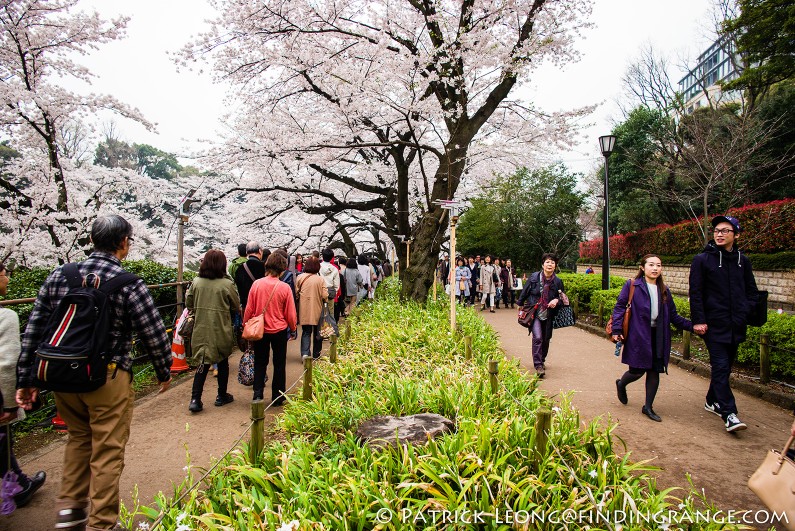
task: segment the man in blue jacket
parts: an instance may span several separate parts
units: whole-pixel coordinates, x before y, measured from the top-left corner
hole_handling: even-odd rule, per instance
[[[732,365],[736,359],[739,345],[746,339],[747,318],[757,302],[758,292],[750,260],[737,249],[736,242],[742,230],[739,220],[730,216],[716,216],[712,221],[714,239],[707,244],[702,253],[695,257],[691,266],[689,281],[690,306],[694,332],[702,334],[710,355],[711,373],[711,382],[706,398],[705,409],[723,418],[727,433],[748,428],[738,417],[736,404],[729,382]]]

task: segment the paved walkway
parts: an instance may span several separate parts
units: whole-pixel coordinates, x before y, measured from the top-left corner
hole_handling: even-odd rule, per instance
[[[572,394],[572,401],[585,421],[600,417],[606,422],[610,419],[619,423],[615,433],[624,441],[634,461],[650,459],[652,464],[663,469],[656,473],[661,487],[687,487],[687,472],[691,475],[694,484],[723,510],[742,509],[760,510],[764,508],[747,486],[747,480],[761,462],[769,449],[784,447],[792,422],[792,413],[755,398],[736,392],[739,416],[748,426],[747,430],[732,435],[726,432],[720,418],[704,410],[703,406],[709,380],[674,366],[669,367],[669,375],[662,375],[653,410],[664,419],[660,424],[652,421],[640,412],[645,398],[644,378],[628,386],[629,403],[623,406],[616,397],[615,381],[627,369],[614,355],[614,346],[610,341],[575,327],[555,330],[546,364],[546,375],[540,387],[551,395],[568,392]],[[516,310],[502,309],[493,314],[484,313],[486,319],[498,332],[507,354],[518,359],[523,367],[534,374],[529,335],[516,322]]]
[[[740,416],[750,428],[736,435],[726,433],[719,418],[702,409],[708,380],[674,367],[662,379],[654,410],[663,417],[663,423],[654,423],[640,413],[644,393],[642,380],[628,387],[629,405],[622,406],[615,397],[615,381],[625,369],[613,355],[613,346],[609,341],[575,328],[556,330],[547,362],[547,377],[540,386],[551,395],[569,391],[583,419],[610,418],[619,423],[616,433],[632,452],[633,460],[652,459],[653,464],[662,468],[658,475],[662,487],[687,485],[685,474],[690,473],[695,484],[724,509],[762,509],[760,503],[745,485],[749,476],[762,460],[767,450],[784,445],[792,418],[790,413],[753,398],[738,394]],[[190,453],[192,465],[205,468],[234,444],[249,423],[251,390],[236,383],[238,354],[231,358],[230,390],[237,400],[219,409],[212,405],[215,395],[213,377],[207,379],[204,396],[205,410],[194,416],[187,411],[192,378],[187,378],[164,394],[143,398],[136,405],[121,486],[122,499],[129,506],[133,489],[138,484],[140,500],[149,505],[157,492],[173,493],[172,482],[180,483],[185,476],[186,452]],[[54,523],[53,504],[60,478],[63,445],[61,441],[22,459],[23,471],[46,470],[48,481],[28,507],[18,510],[9,517],[0,517],[0,530],[33,531],[52,529]],[[485,318],[498,331],[507,354],[517,358],[531,372],[530,339],[516,323],[514,310],[500,310],[494,314],[484,313]],[[287,373],[288,384],[299,380],[303,368],[295,341],[289,343]]]

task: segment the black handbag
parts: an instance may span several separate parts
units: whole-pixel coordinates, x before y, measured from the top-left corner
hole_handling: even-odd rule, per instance
[[[748,314],[747,323],[750,326],[762,327],[767,322],[768,302],[768,291],[761,290],[757,292],[758,294],[758,299],[756,303]]]
[[[553,329],[561,328],[565,327],[574,326],[576,322],[576,316],[570,305],[565,305],[558,308],[557,312],[553,320]]]

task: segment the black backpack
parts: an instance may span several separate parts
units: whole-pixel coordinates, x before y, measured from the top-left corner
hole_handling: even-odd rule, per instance
[[[90,274],[84,277],[80,274],[77,264],[70,263],[63,266],[62,270],[70,289],[59,303],[48,322],[43,340],[36,351],[34,363],[34,386],[40,389],[70,393],[89,392],[97,389],[106,383],[108,366],[114,353],[109,352],[111,319],[108,296],[138,279],[136,275],[126,272],[104,282],[96,275]]]

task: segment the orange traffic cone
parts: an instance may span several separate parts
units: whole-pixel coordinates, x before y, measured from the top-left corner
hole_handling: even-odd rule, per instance
[[[178,318],[174,326],[173,339],[171,348],[172,352],[172,359],[171,374],[177,374],[188,371],[191,368],[187,365],[185,347],[182,337],[177,332],[178,327],[182,318]]]
[[[68,430],[67,425],[60,415],[56,409],[56,414],[54,418],[52,419],[52,423],[53,429],[60,430]]]

